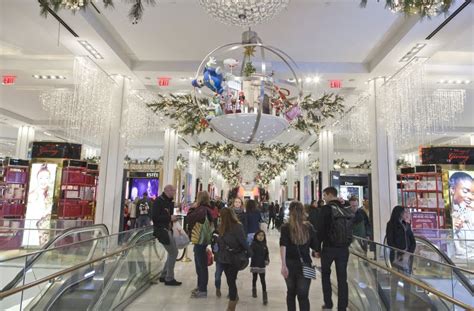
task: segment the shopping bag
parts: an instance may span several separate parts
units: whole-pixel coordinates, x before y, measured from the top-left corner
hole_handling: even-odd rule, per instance
[[[190,241],[188,236],[184,231],[181,226],[177,221],[173,225],[173,237],[175,241],[177,249],[182,249],[186,248]]]

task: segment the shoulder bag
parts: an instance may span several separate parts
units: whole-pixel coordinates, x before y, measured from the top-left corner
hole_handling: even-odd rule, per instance
[[[311,264],[305,263],[302,257],[300,252],[299,245],[296,245],[302,267],[302,273],[305,278],[310,279],[316,279],[316,272],[315,267]]]

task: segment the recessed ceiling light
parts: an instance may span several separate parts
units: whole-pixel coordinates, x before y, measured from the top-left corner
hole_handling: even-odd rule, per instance
[[[48,132],[44,131],[46,132],[42,132],[47,136],[52,136],[52,134]]]
[[[321,79],[319,76],[314,76],[313,79],[314,84],[315,83],[319,83]]]
[[[311,83],[312,82],[312,78],[310,77],[306,77],[305,80],[306,83]]]
[[[79,44],[81,44],[94,58],[99,59],[103,59],[104,57],[90,44],[85,40],[78,40]]]
[[[56,79],[61,80],[66,79],[66,77],[61,75],[38,75],[36,74],[31,76],[36,79],[47,79],[52,80]]]
[[[408,51],[400,60],[400,62],[407,62],[423,49],[426,45],[425,43],[418,43]]]

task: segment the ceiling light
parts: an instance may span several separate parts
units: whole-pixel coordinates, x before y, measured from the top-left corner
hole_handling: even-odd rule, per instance
[[[296,79],[294,78],[290,78],[286,80],[290,83],[295,83],[296,81]]]
[[[36,74],[31,76],[36,79],[43,79],[56,80],[54,79],[61,80],[66,79],[66,77],[61,75],[38,75]]]
[[[400,62],[407,62],[423,49],[426,45],[425,43],[418,43],[408,51],[400,60]]]
[[[306,83],[310,83],[312,80],[312,78],[310,77],[306,77],[305,80]]]
[[[319,83],[321,79],[319,76],[314,76],[313,79],[313,83]]]
[[[104,57],[91,45],[86,41],[84,40],[78,40],[79,44],[81,44],[94,58],[99,59],[103,59]]]
[[[48,132],[44,131],[46,132],[42,132],[47,136],[52,136],[52,134]]]
[[[472,82],[469,80],[447,80],[441,79],[443,80],[438,80],[437,83],[440,84],[468,84]]]

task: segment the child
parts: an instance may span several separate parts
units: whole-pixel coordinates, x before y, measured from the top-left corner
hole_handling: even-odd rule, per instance
[[[252,254],[251,261],[250,270],[253,275],[252,286],[252,295],[255,299],[257,296],[256,284],[258,276],[260,276],[261,286],[262,284],[263,300],[263,304],[266,305],[268,301],[265,278],[265,267],[270,263],[269,257],[269,253],[266,241],[266,236],[264,231],[259,230],[255,233],[253,241],[251,245]]]

